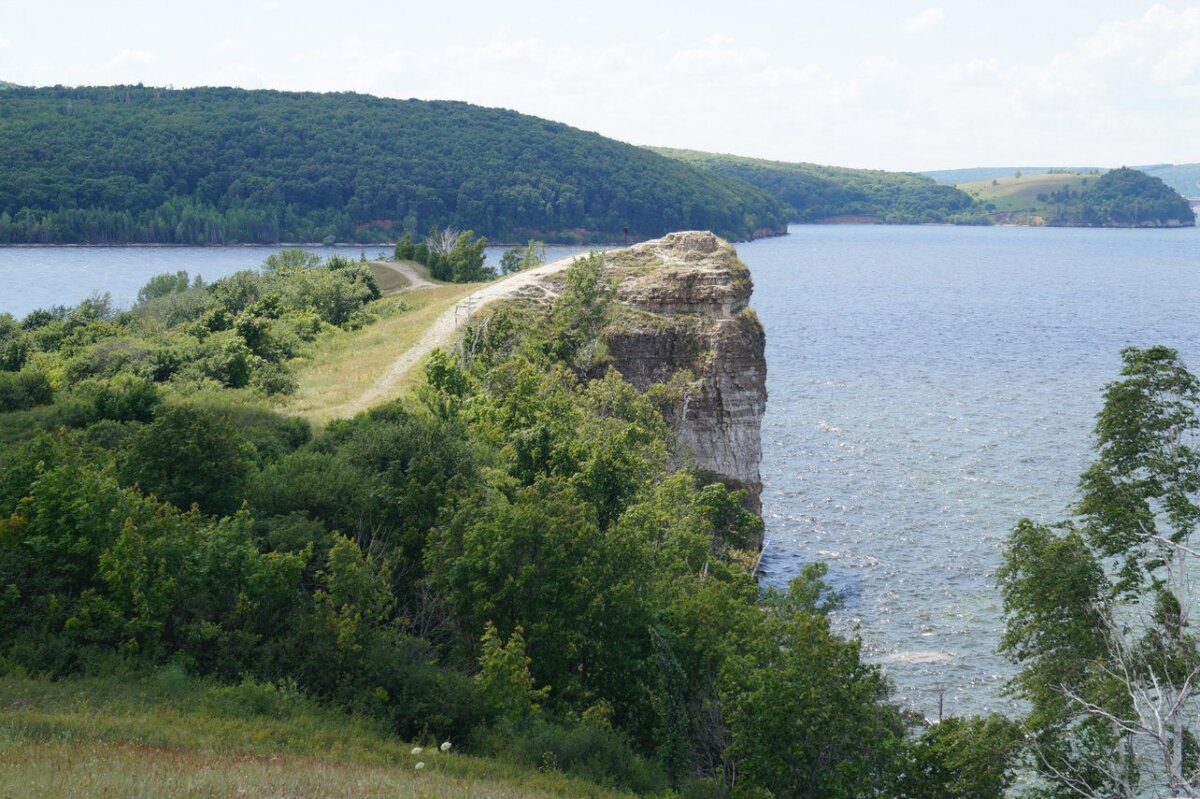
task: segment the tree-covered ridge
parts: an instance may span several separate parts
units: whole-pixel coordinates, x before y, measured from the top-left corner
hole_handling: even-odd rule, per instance
[[[940,185],[930,178],[920,174],[824,166],[815,164],[782,162],[667,148],[651,148],[656,152],[705,169],[717,175],[741,179],[767,191],[788,206],[789,220],[800,222],[814,222],[831,217],[848,216],[874,217],[883,222],[898,223],[962,221],[980,222],[970,197],[953,187]]]
[[[495,241],[542,240],[608,240],[657,236],[676,229],[709,229],[735,240],[778,228],[787,220],[780,205],[764,192],[735,179],[722,178],[632,146],[543,119],[455,102],[400,101],[350,93],[324,94],[206,88],[180,90],[119,86],[71,88],[10,88],[0,95],[0,243],[136,242],[189,244],[297,241],[388,241],[437,226],[472,230]]]
[[[1083,224],[1098,226],[1132,226],[1169,224],[1173,222],[1181,224],[1194,224],[1196,217],[1188,201],[1160,179],[1137,170],[1122,167],[1105,173],[1083,194],[1079,219]]]

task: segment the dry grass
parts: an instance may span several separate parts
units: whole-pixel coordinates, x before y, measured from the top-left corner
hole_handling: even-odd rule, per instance
[[[1093,184],[1098,180],[1098,175],[1058,173],[1050,174],[1024,175],[1020,178],[1001,178],[996,180],[994,186],[992,180],[958,184],[956,187],[983,202],[993,202],[1000,211],[1028,210],[1048,205],[1046,202],[1036,199],[1038,194],[1049,194],[1067,185],[1074,191],[1083,191],[1086,187],[1083,181],[1088,180],[1088,185]]]
[[[308,354],[295,365],[299,389],[286,400],[280,410],[304,416],[317,423],[325,423],[335,416],[337,409],[364,393],[396,357],[414,345],[428,326],[442,313],[482,284],[444,284],[435,288],[401,293],[384,298],[376,304],[380,320],[357,331],[335,333],[314,343]],[[417,368],[395,387],[394,396],[401,396],[419,380],[421,370]]]
[[[622,796],[559,774],[525,770],[504,763],[426,748],[420,756],[411,755],[411,743],[399,741],[372,723],[320,707],[296,695],[256,685],[222,689],[169,670],[139,682],[99,679],[52,682],[13,676],[0,678],[0,797],[138,797],[490,797],[518,799],[583,796],[606,799]],[[427,764],[420,772],[414,768],[417,761]]]

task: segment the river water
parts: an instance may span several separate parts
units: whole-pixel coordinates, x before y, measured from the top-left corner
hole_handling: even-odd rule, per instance
[[[763,430],[764,511],[768,536],[763,562],[767,581],[782,585],[806,562],[824,560],[847,605],[836,617],[838,629],[861,636],[867,658],[884,664],[901,702],[932,716],[941,689],[947,714],[1008,707],[999,690],[1013,669],[994,653],[1001,629],[1000,602],[994,578],[1004,540],[1019,517],[1053,522],[1070,513],[1078,477],[1090,460],[1090,431],[1104,385],[1118,375],[1121,347],[1161,343],[1178,349],[1194,368],[1200,368],[1200,231],[856,226],[798,226],[789,235],[738,246],[756,281],[753,302],[767,330],[769,400]],[[277,248],[0,248],[0,310],[22,315],[35,307],[74,303],[98,291],[109,291],[118,305],[128,305],[150,275],[183,269],[211,280],[259,263]],[[379,247],[314,249],[320,254],[376,257]],[[570,253],[568,249],[546,248],[549,259]]]
[[[1122,347],[1162,344],[1178,349],[1193,369],[1200,369],[1200,231],[852,226],[793,226],[789,236],[739,245],[739,255],[753,270],[755,306],[766,329],[769,402],[763,426],[767,581],[783,584],[804,562],[824,560],[847,605],[836,617],[842,632],[859,631],[868,658],[884,663],[902,702],[934,716],[941,685],[947,714],[1006,708],[1000,689],[1013,668],[994,653],[1001,630],[1001,604],[994,577],[1006,536],[1020,517],[1052,522],[1070,514],[1079,476],[1091,459],[1091,429],[1104,386],[1118,376]]]
[[[93,247],[52,246],[48,247],[0,247],[0,313],[8,312],[20,317],[35,309],[58,305],[74,305],[95,293],[108,292],[117,307],[129,307],[146,281],[156,274],[183,270],[212,282],[240,270],[258,268],[269,255],[280,251],[281,247],[261,246],[222,247],[157,247],[153,246]],[[381,258],[389,256],[392,248],[378,245],[359,246],[325,246],[304,248],[324,258],[337,254],[356,260]],[[547,261],[586,251],[590,248],[551,245],[545,248]],[[495,268],[506,247],[489,247],[486,251],[487,263]]]

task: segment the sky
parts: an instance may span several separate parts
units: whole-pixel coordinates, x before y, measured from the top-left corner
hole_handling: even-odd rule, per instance
[[[396,98],[449,99],[513,109],[631,142],[845,166],[913,170],[982,166],[1110,166],[1200,161],[1200,1],[1082,0],[917,0],[679,2],[610,0],[600,4],[522,0],[465,3],[280,0],[112,0],[79,2],[0,0],[0,79],[26,85],[101,85],[125,83],[181,87],[212,85],[304,91],[355,91]]]

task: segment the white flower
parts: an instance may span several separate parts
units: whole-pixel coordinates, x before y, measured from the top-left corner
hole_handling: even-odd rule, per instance
[[[424,768],[425,767],[425,763],[423,762],[419,762],[415,764],[415,768],[416,770],[420,770]]]
[[[415,756],[422,754],[422,747],[417,746],[411,750],[411,754]]]
[[[440,745],[440,751],[444,752],[448,752],[452,746],[451,742],[447,740]]]

